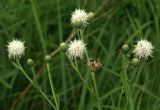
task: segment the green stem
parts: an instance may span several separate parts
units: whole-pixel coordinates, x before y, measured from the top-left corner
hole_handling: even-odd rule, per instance
[[[81,74],[79,70],[75,65],[74,67],[73,67],[78,74],[78,75],[83,83],[87,88],[91,93],[91,90],[87,83]]]
[[[47,52],[45,41],[44,38],[41,27],[39,18],[38,17],[38,16],[35,3],[34,4],[34,0],[29,0],[31,4],[33,14],[35,21],[38,32],[40,39],[42,47],[44,54],[45,56]]]
[[[83,30],[81,28],[79,31],[79,35],[81,40],[84,41]],[[85,53],[85,54],[87,61],[89,60],[89,56],[86,50]]]
[[[74,64],[72,60],[68,57],[69,60],[73,69],[74,69],[80,78],[82,82],[91,93],[92,91],[83,77],[80,72],[78,68],[78,65],[76,60],[75,63],[77,64]],[[77,65],[77,66],[76,67],[76,65]]]
[[[21,65],[19,61],[19,60],[16,60],[16,63],[13,62],[13,64],[16,68],[19,69],[23,74],[36,89],[37,91],[39,91],[42,95],[44,97],[44,99],[46,99],[48,102],[52,106],[53,109],[57,108],[53,105],[53,103],[50,101],[50,99],[47,97],[47,95],[41,90],[41,88],[32,81],[32,80],[25,71]],[[16,63],[18,63],[16,64]]]
[[[130,102],[131,110],[135,110],[134,109],[133,101],[131,100],[133,100],[132,97],[134,91],[133,88],[133,84],[135,79],[137,68],[133,68],[131,75],[130,84]]]
[[[35,83],[38,85],[38,83],[35,75],[34,66],[32,66],[31,69]]]
[[[131,82],[132,84],[135,80],[137,69],[138,68],[133,68],[131,75]]]
[[[81,28],[79,31],[80,38],[83,42],[84,41],[83,30]]]
[[[122,59],[122,68],[121,79],[124,91],[125,91],[125,93],[127,96],[125,104],[128,105],[126,104],[130,104],[130,107],[133,108],[132,103],[131,86],[130,88],[129,80],[127,74],[128,67],[127,60],[125,56],[125,54],[123,54]]]
[[[63,28],[62,24],[61,9],[60,0],[57,0],[57,11],[58,25],[58,33],[60,42],[64,41],[63,40]],[[60,69],[61,67],[62,81],[62,85],[63,91],[67,89],[66,84],[66,75],[64,67],[65,64],[63,52],[60,52],[60,61],[61,65]],[[67,98],[67,94],[65,94],[63,98],[64,98],[64,110],[65,110],[69,109],[67,107],[68,103]]]
[[[98,110],[102,110],[102,106],[100,98],[98,91],[96,82],[95,73],[91,72],[93,83],[95,91],[95,93],[98,103]]]
[[[56,96],[56,94],[54,90],[53,82],[50,69],[50,65],[51,64],[47,63],[47,68],[49,80],[52,92],[53,97],[56,105],[56,110],[59,110],[58,102]]]

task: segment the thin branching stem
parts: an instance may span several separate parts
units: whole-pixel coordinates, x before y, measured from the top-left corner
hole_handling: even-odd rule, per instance
[[[50,64],[48,62],[47,65],[48,76],[51,88],[52,93],[56,106],[56,110],[59,110],[59,107],[56,95],[54,88],[53,82],[50,69]]]
[[[94,72],[91,72],[93,83],[94,88],[96,97],[98,102],[98,110],[102,110],[102,106],[101,101],[97,87],[96,81],[95,74]]]
[[[33,75],[33,78],[36,84],[38,84],[35,73],[34,66],[31,66],[31,70]]]
[[[77,62],[75,65],[74,62],[68,57],[69,60],[73,69],[74,69],[80,78],[82,82],[89,91],[92,92],[91,88],[90,88],[85,80],[81,74],[79,70]],[[75,62],[76,62],[76,61],[75,60]],[[76,67],[76,65],[77,65],[77,66]]]
[[[131,110],[133,110],[132,98],[131,89],[129,82],[128,76],[127,73],[128,68],[128,64],[125,54],[123,54],[122,57],[122,66],[121,79],[123,88],[122,87],[123,91],[122,89],[121,94],[122,96],[123,92],[124,89],[124,91],[127,97],[126,98],[126,103],[124,104],[128,105],[126,104],[130,104],[130,106]]]
[[[13,65],[23,73],[23,74],[35,88],[36,90],[40,92],[43,98],[46,99],[46,100],[52,107],[54,110],[56,108],[49,98],[47,96],[41,89],[38,85],[33,82],[35,81],[32,81],[32,80],[25,71],[21,65],[19,61],[20,60],[16,60],[16,64],[14,61],[13,64]]]

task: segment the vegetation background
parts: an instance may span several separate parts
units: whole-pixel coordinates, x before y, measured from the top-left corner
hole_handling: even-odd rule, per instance
[[[51,110],[51,108],[37,92],[35,89],[30,86],[28,81],[18,70],[14,68],[8,58],[6,48],[7,42],[15,38],[22,39],[25,43],[26,47],[25,56],[21,60],[23,66],[28,73],[30,73],[30,69],[25,62],[29,58],[34,59],[36,65],[35,66],[36,71],[39,76],[38,81],[41,85],[42,88],[50,97],[51,93],[45,67],[41,65],[45,65],[44,59],[45,53],[49,54],[53,52],[52,69],[52,73],[56,91],[61,100],[60,101],[62,110],[96,110],[94,97],[91,96],[81,82],[79,78],[70,65],[66,57],[64,52],[57,50],[60,43],[68,38],[72,30],[70,22],[71,13],[77,8],[85,9],[88,12],[95,12],[96,14],[92,21],[89,24],[86,29],[84,34],[87,40],[87,46],[89,54],[91,57],[100,59],[103,66],[100,71],[96,72],[96,77],[99,93],[103,101],[104,110],[131,110],[124,106],[125,104],[123,100],[119,101],[121,83],[118,74],[120,74],[121,68],[121,59],[120,48],[124,43],[128,43],[131,47],[138,40],[145,38],[151,41],[155,47],[153,57],[146,61],[143,60],[138,67],[137,76],[132,102],[134,106],[134,110],[160,110],[160,88],[159,84],[160,78],[160,0],[40,0],[0,0],[0,110]],[[81,65],[81,70],[85,78],[88,79],[88,74],[85,65]],[[42,42],[44,42],[44,48],[42,48]],[[40,38],[44,36],[44,40]],[[132,73],[128,72],[129,76]]]

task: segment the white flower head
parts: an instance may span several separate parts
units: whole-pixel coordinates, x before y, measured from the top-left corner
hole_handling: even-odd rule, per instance
[[[23,56],[24,54],[25,49],[24,42],[21,41],[16,39],[11,40],[13,41],[8,42],[7,49],[8,47],[7,51],[8,49],[8,54],[9,58],[17,59],[21,58],[22,54]]]
[[[76,40],[72,41],[71,41],[68,47],[67,54],[71,59],[80,58],[82,59],[84,55],[84,54],[86,51],[86,45],[83,41],[79,40],[74,39]]]
[[[88,15],[85,11],[80,9],[76,9],[72,14],[71,20],[71,24],[75,27],[78,28],[85,27],[88,23]]]
[[[150,42],[146,40],[142,40],[142,38],[139,42],[138,40],[136,45],[135,46],[135,50],[134,48],[133,52],[137,58],[140,58],[138,59],[143,58],[148,59],[149,56],[152,57],[153,49],[154,48],[151,42]]]

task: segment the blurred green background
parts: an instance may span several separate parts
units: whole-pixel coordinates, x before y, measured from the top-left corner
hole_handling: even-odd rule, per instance
[[[29,74],[30,70],[25,61],[29,58],[34,59],[36,72],[38,72],[41,67],[45,62],[44,61],[45,52],[40,39],[43,35],[45,44],[46,54],[49,54],[58,48],[60,43],[68,38],[72,30],[70,22],[71,13],[77,8],[85,9],[88,12],[96,12],[95,17],[91,20],[84,33],[87,40],[87,46],[90,57],[99,58],[103,66],[101,70],[97,72],[96,77],[99,92],[101,97],[105,97],[103,103],[104,110],[130,110],[125,107],[123,101],[118,107],[118,103],[120,92],[118,89],[121,85],[120,80],[115,74],[119,74],[121,70],[121,59],[120,48],[124,43],[128,43],[131,49],[136,41],[145,38],[151,41],[155,47],[153,57],[146,61],[141,61],[136,74],[139,75],[137,79],[135,90],[133,96],[133,100],[134,110],[160,110],[160,89],[159,85],[160,77],[160,0],[0,0],[0,110],[51,110],[51,108],[36,91],[32,86],[29,90],[23,90],[28,86],[29,82],[25,78],[18,70],[13,67],[8,57],[6,49],[7,42],[15,38],[25,41],[26,50],[25,55],[21,60],[22,65]],[[95,101],[94,99],[83,86],[79,78],[70,65],[66,57],[64,52],[58,52],[52,61],[52,73],[56,91],[60,98],[61,110],[96,110],[95,105],[94,107]],[[43,90],[50,96],[51,92],[48,79],[46,74],[46,70],[45,68],[38,80],[41,85]],[[87,80],[89,72],[84,68],[87,68],[82,64],[81,69],[83,75]],[[28,92],[19,98],[17,98],[24,91]]]

